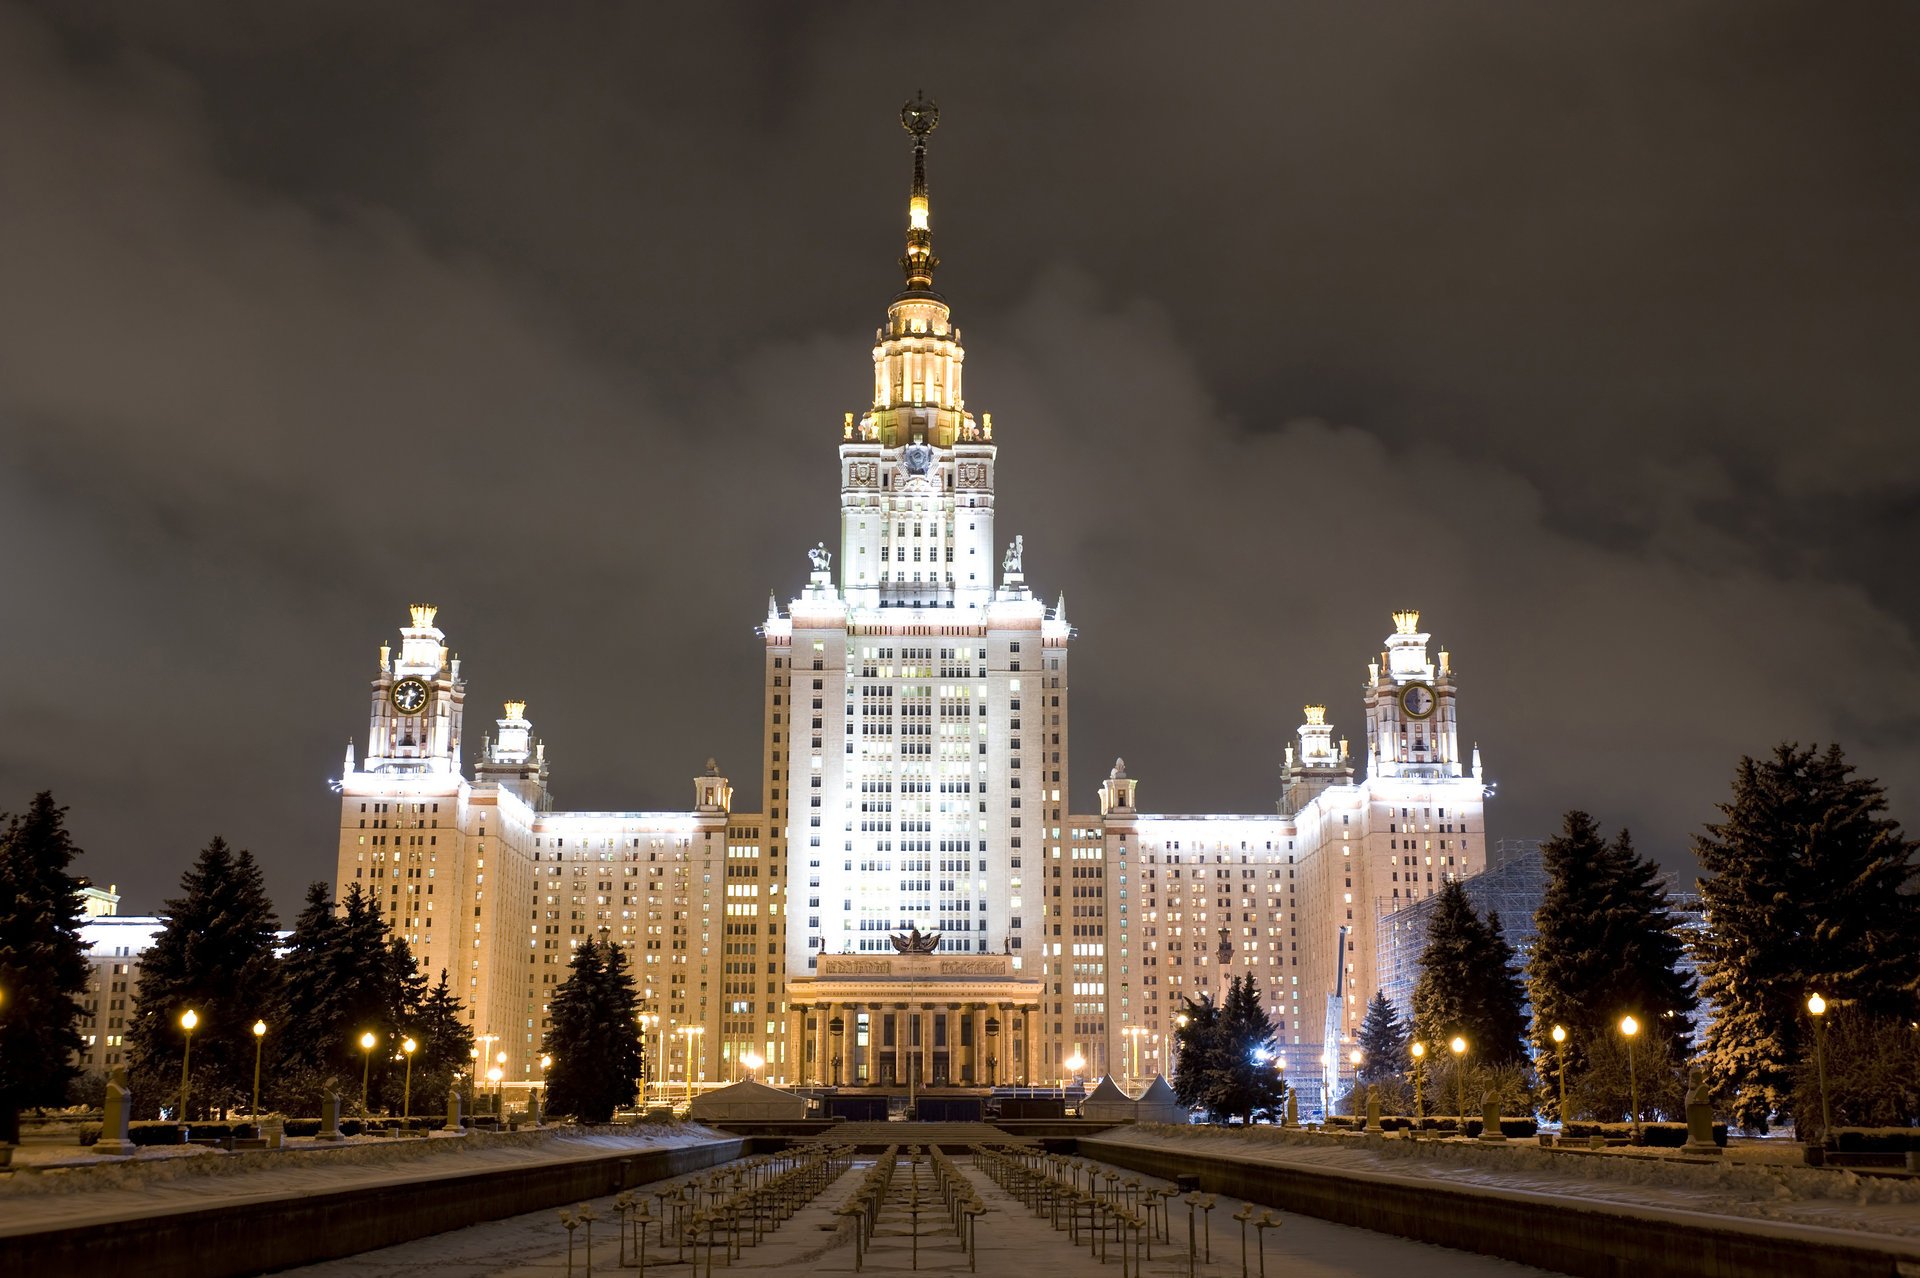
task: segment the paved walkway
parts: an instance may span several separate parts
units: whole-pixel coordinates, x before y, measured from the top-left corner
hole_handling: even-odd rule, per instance
[[[568,1273],[566,1234],[555,1212],[542,1211],[290,1272],[313,1278],[427,1278],[561,1278]],[[1267,1272],[1277,1278],[1393,1278],[1415,1272],[1422,1278],[1520,1278],[1546,1271],[1278,1212],[1286,1223],[1266,1235]],[[999,1278],[1040,1273],[1056,1278],[1122,1273],[1117,1247],[1104,1264],[1009,1196],[967,1158],[957,1159],[989,1209],[977,1224],[977,1272]],[[851,1235],[839,1235],[833,1210],[844,1202],[871,1162],[863,1160],[757,1247],[749,1247],[729,1266],[716,1250],[714,1270],[838,1274],[855,1272]],[[1241,1272],[1237,1224],[1230,1217],[1243,1204],[1222,1195],[1213,1213],[1211,1257],[1188,1267],[1184,1210],[1175,1204],[1173,1245],[1157,1242],[1140,1278],[1236,1278]],[[912,1273],[916,1247],[906,1193],[911,1173],[903,1157],[862,1273]],[[917,1272],[952,1274],[969,1273],[968,1259],[935,1198],[918,1219]],[[611,1197],[594,1201],[593,1266],[606,1275],[617,1271],[615,1211]],[[648,1269],[672,1276],[697,1278],[692,1266],[649,1244]],[[572,1274],[587,1278],[584,1230],[575,1235]],[[1248,1274],[1257,1272],[1250,1229]]]

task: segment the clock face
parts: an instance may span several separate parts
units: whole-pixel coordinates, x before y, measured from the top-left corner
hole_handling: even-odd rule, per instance
[[[396,682],[390,693],[391,702],[403,715],[414,715],[419,713],[426,707],[430,694],[429,686],[419,678],[409,677]]]
[[[1435,698],[1429,686],[1422,683],[1414,683],[1405,687],[1400,694],[1400,703],[1403,710],[1409,717],[1416,719],[1424,719],[1432,714],[1435,706]]]

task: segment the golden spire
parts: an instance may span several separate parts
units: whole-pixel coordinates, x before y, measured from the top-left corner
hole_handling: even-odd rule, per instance
[[[925,174],[926,139],[937,126],[939,119],[938,104],[925,100],[923,92],[917,92],[916,99],[903,105],[900,116],[903,127],[914,137],[914,167],[905,255],[901,260],[908,292],[932,292],[933,272],[939,261],[932,251],[928,195]]]

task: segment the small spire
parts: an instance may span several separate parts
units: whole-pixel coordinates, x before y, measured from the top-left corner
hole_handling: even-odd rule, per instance
[[[914,100],[903,105],[900,115],[902,127],[914,137],[914,168],[905,256],[900,260],[908,292],[931,292],[933,285],[933,273],[939,262],[932,250],[928,194],[925,173],[926,139],[937,126],[939,119],[938,105],[925,99],[923,91],[918,91]]]

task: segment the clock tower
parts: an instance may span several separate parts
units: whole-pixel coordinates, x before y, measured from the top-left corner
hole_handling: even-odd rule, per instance
[[[436,607],[418,604],[410,606],[411,625],[402,628],[398,654],[388,643],[380,646],[379,667],[371,688],[370,722],[363,772],[391,774],[459,774],[465,684],[458,657],[450,657],[442,631],[435,626]]]
[[[1418,631],[1420,612],[1407,610],[1392,613],[1395,626],[1378,661],[1369,663],[1369,677],[1363,691],[1367,728],[1369,777],[1438,780],[1462,777],[1463,773],[1457,731],[1456,689],[1448,651],[1439,651],[1437,665],[1429,656],[1430,635]]]

